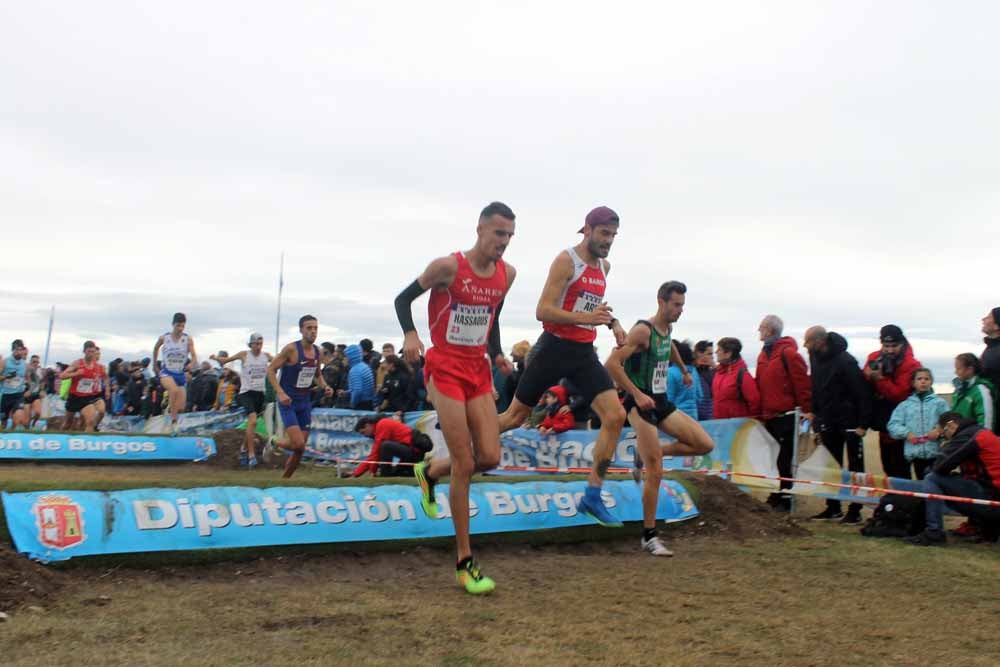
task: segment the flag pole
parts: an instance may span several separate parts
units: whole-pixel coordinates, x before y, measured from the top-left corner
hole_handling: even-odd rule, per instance
[[[275,355],[279,352],[280,346],[279,339],[281,310],[281,305],[283,286],[283,276],[284,252],[282,251],[280,260],[279,281],[277,305],[276,327],[274,344],[275,346]]]
[[[55,308],[53,304],[50,311],[50,317],[48,325],[48,330],[45,348],[43,364],[42,363],[43,368],[47,368],[48,364],[50,345],[53,327]]]

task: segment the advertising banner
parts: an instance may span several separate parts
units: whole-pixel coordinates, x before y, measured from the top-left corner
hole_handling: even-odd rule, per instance
[[[165,437],[145,435],[113,435],[100,433],[78,434],[66,434],[22,431],[0,433],[0,459],[63,460],[143,461],[202,461],[216,453],[215,441],[209,437]]]
[[[427,518],[421,507],[419,487],[408,485],[389,485],[374,487],[294,488],[213,487],[193,489],[146,489],[108,492],[60,491],[2,494],[9,532],[18,551],[45,562],[99,554],[316,543],[411,539],[450,536],[453,532],[448,505],[448,485],[436,488],[441,511],[436,519]],[[585,482],[533,482],[516,484],[498,483],[473,483],[470,495],[471,532],[475,534],[552,529],[595,523],[590,517],[576,513],[576,502],[585,490]],[[622,521],[642,520],[641,487],[632,482],[607,481],[602,497],[610,512]],[[661,484],[657,518],[670,522],[696,517],[698,510],[684,487],[676,482]]]

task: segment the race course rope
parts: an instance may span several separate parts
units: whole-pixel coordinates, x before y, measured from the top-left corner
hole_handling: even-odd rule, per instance
[[[725,478],[734,477],[746,477],[751,478],[848,489],[854,491],[866,491],[885,494],[895,494],[904,496],[994,507],[1000,507],[1000,501],[971,498],[921,492],[811,480],[788,477],[707,469],[696,469],[682,471]],[[592,468],[578,467],[541,467],[519,466],[498,466],[493,469],[514,472],[532,472],[548,474],[589,474]],[[398,461],[374,461],[338,458],[307,447],[306,453],[316,458],[333,462],[357,464],[368,463],[378,466],[384,465],[397,466],[413,466],[418,464]],[[630,474],[633,469],[621,467],[609,467],[607,473]]]

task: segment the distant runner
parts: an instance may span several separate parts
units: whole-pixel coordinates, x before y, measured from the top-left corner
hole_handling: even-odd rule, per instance
[[[24,401],[27,383],[26,379],[28,370],[26,359],[28,350],[21,339],[15,339],[11,346],[12,353],[4,360],[2,371],[2,382],[0,382],[0,429],[6,428],[8,417],[11,421],[13,429],[22,429],[28,426],[29,419],[28,412],[25,408]]]
[[[285,439],[280,442],[272,438],[271,445],[275,448],[281,447],[291,450],[291,454],[286,461],[282,478],[290,478],[298,466],[304,453],[311,424],[311,407],[310,390],[314,381],[324,390],[325,397],[334,394],[319,371],[320,348],[314,344],[318,334],[318,321],[313,315],[304,315],[298,320],[302,339],[286,345],[267,367],[267,377],[276,389],[279,411],[285,428]],[[281,371],[280,381],[276,374]]]
[[[30,356],[26,376],[27,385],[24,402],[29,421],[29,428],[34,428],[42,414],[42,404],[44,396],[44,381],[43,372],[40,366],[40,357],[36,354]]]
[[[178,415],[186,408],[186,371],[190,362],[191,367],[197,367],[198,363],[193,340],[188,334],[184,333],[186,322],[186,314],[178,312],[174,314],[172,321],[172,330],[160,336],[153,349],[152,362],[155,369],[159,352],[163,350],[163,360],[159,378],[161,385],[168,395],[170,414],[170,431],[176,434]]]
[[[84,431],[93,432],[106,411],[104,397],[107,374],[103,365],[99,363],[100,350],[94,342],[87,340],[83,347],[84,357],[75,361],[60,375],[60,379],[72,379],[65,409],[68,428],[72,421],[73,414],[80,413],[84,423]]]
[[[265,407],[265,392],[268,366],[272,360],[272,355],[263,351],[263,336],[258,333],[251,333],[248,342],[249,350],[245,350],[231,356],[210,355],[210,359],[217,361],[221,366],[237,360],[241,362],[240,378],[241,382],[237,402],[247,413],[246,439],[240,451],[240,465],[248,466],[252,471],[258,464],[255,447],[255,434],[258,417],[262,415]]]

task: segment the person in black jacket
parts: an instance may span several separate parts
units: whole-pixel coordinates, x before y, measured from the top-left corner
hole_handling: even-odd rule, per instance
[[[864,456],[862,439],[869,425],[872,394],[855,358],[847,352],[847,340],[835,332],[828,332],[821,326],[813,326],[804,333],[804,346],[809,352],[811,375],[813,412],[804,416],[813,423],[814,430],[819,433],[822,444],[842,467],[845,444],[847,449],[848,469],[853,472],[864,472]],[[861,504],[850,503],[846,516],[842,513],[840,500],[827,499],[827,509],[811,518],[824,520],[840,518],[842,523],[856,524],[861,522]]]
[[[982,376],[989,380],[996,388],[1000,390],[1000,306],[992,309],[982,320],[982,331],[985,335],[984,342],[986,346],[981,356],[982,370]],[[1000,407],[1000,391],[996,393],[998,409]]]
[[[412,375],[410,367],[399,357],[393,354],[385,357],[386,370],[382,384],[379,390],[379,398],[381,402],[378,411],[391,412],[404,412],[410,409],[410,395],[408,388]]]

